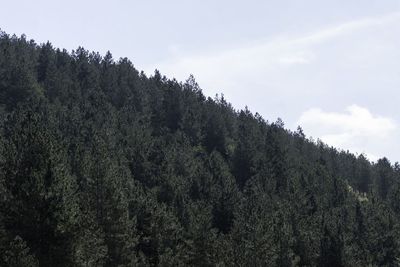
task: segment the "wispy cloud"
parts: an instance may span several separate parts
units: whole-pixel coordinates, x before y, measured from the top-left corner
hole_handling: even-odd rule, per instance
[[[300,52],[284,55],[278,58],[278,62],[279,64],[288,66],[298,64],[306,64],[313,60],[314,56],[313,53],[305,51],[298,51]]]
[[[195,74],[207,86],[217,83],[217,88],[229,82],[221,83],[224,78],[230,78],[238,73],[249,72],[258,72],[277,67],[285,67],[301,64],[306,64],[312,62],[315,58],[312,47],[314,46],[351,33],[376,26],[380,26],[400,20],[400,13],[392,13],[384,16],[376,17],[364,18],[320,29],[314,32],[300,36],[287,36],[281,35],[271,39],[254,42],[240,47],[223,50],[205,54],[187,55],[185,56],[180,53],[175,57],[164,62],[160,62],[146,68],[151,73],[156,67],[166,74],[171,75],[179,79],[184,79],[191,73]]]
[[[374,17],[364,18],[343,23],[335,26],[329,27],[305,36],[292,40],[292,44],[310,45],[320,43],[334,38],[370,27],[379,26],[394,22],[400,20],[400,12],[395,12],[378,17]]]

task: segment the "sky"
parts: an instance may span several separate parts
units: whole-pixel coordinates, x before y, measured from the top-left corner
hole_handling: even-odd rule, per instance
[[[286,128],[295,130],[299,124],[307,136],[322,140],[329,145],[358,154],[364,153],[372,161],[385,156],[393,163],[400,160],[400,59],[400,0],[290,0],[248,0],[244,1],[226,0],[184,0],[156,1],[116,0],[112,1],[96,0],[79,1],[35,0],[0,0],[0,29],[10,34],[23,34],[39,43],[50,41],[55,47],[64,48],[70,51],[80,46],[105,54],[109,49],[115,58],[128,57],[138,70],[144,70],[149,76],[157,69],[169,78],[185,81],[192,73],[205,94],[212,97],[222,93],[237,110],[248,106],[251,111],[257,112],[270,122],[282,117]]]

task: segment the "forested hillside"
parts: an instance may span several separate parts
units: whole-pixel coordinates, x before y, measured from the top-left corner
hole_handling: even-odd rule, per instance
[[[357,156],[308,139],[300,128],[294,132],[285,129],[282,121],[269,122],[248,110],[236,110],[222,97],[210,98],[204,95],[192,76],[184,83],[165,78],[157,71],[150,77],[136,70],[126,57],[115,61],[109,52],[104,56],[79,48],[71,53],[53,47],[50,43],[39,45],[25,38],[0,33],[0,266],[398,266],[400,261],[400,166],[384,158],[372,164],[363,155]]]

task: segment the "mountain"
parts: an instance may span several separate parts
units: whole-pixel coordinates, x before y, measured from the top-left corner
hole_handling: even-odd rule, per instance
[[[10,36],[2,31],[0,40],[0,266],[398,266],[400,262],[400,166],[384,158],[372,164],[362,155],[357,156],[308,139],[300,127],[295,132],[285,129],[283,121],[269,122],[248,110],[236,110],[221,96],[213,99],[204,95],[192,76],[185,83],[167,79],[157,71],[150,77],[136,70],[127,57],[115,61],[109,52],[105,56],[79,48],[71,53],[55,48],[49,43],[39,45],[25,37]]]

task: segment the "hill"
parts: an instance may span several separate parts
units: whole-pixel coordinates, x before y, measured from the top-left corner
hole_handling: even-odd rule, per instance
[[[222,97],[210,98],[205,96],[192,76],[184,83],[163,76],[157,71],[150,77],[136,70],[127,57],[115,61],[109,52],[105,56],[79,48],[71,53],[55,48],[49,43],[39,45],[25,37],[10,36],[2,31],[0,40],[0,266],[399,266],[400,166],[384,158],[372,164],[363,155],[357,156],[308,139],[300,128],[294,132],[285,129],[282,120],[270,123],[247,109],[237,111]]]

